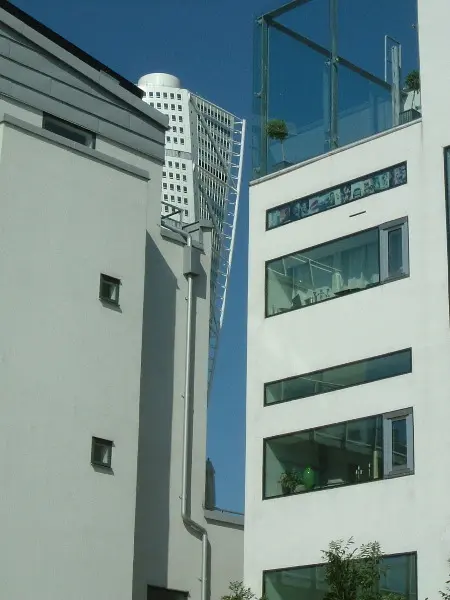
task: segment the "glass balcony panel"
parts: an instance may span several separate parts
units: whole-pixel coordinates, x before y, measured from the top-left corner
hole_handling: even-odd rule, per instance
[[[283,140],[267,137],[267,172],[273,172],[324,153],[329,150],[329,78],[330,70],[328,58],[298,41],[272,24],[269,30],[269,48],[268,73],[267,124],[274,120],[281,120],[286,124],[287,137]]]
[[[379,133],[392,127],[392,98],[390,86],[381,80],[378,84],[340,63],[338,70],[339,83],[338,102],[338,145],[343,146]]]
[[[292,9],[281,15],[276,17],[277,22],[327,49],[331,51],[330,12],[330,0],[309,0],[302,4]]]

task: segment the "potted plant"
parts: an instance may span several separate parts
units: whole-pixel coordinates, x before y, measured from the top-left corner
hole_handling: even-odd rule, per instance
[[[300,474],[295,469],[291,469],[284,472],[281,476],[279,482],[281,486],[283,495],[289,495],[295,492],[297,487],[302,484],[302,478]]]
[[[420,82],[420,72],[417,70],[412,70],[407,76],[405,80],[405,91],[413,93],[412,100],[412,106],[414,106],[414,102],[416,94],[420,92],[421,85]]]
[[[289,163],[285,160],[284,143],[288,136],[288,129],[285,121],[280,119],[275,119],[268,121],[266,127],[266,131],[267,135],[271,140],[275,140],[280,142],[281,147],[282,163],[283,166],[287,166]]]

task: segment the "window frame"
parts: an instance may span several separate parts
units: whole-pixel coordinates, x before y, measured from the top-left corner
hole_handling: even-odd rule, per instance
[[[91,149],[95,149],[96,143],[96,134],[84,128],[48,113],[43,113],[42,122],[42,129],[69,141]],[[73,136],[84,137],[87,143],[83,143],[73,138]],[[68,135],[58,132],[58,130],[66,131]]]
[[[104,469],[112,469],[112,454],[113,442],[96,436],[92,436],[91,447],[91,465],[96,467],[100,467]],[[108,458],[107,462],[102,462],[95,459],[95,448],[98,446],[104,447],[108,448]]]
[[[268,407],[289,402],[293,402],[299,400],[304,400],[332,392],[377,382],[392,378],[410,374],[412,373],[412,365],[413,359],[411,347],[394,351],[353,361],[319,369],[314,371],[264,383],[263,407]],[[410,351],[409,370],[397,375],[388,375],[380,378],[344,386],[338,390],[328,390],[306,396],[284,400],[280,400],[268,403],[266,400],[266,390],[270,385],[288,382],[300,378],[305,378],[324,373],[331,370],[348,367],[397,355]]]
[[[414,429],[413,408],[409,408],[383,414],[383,439],[384,461],[384,478],[387,479],[404,475],[414,474]],[[406,430],[407,464],[399,466],[393,465],[392,455],[393,451],[392,428],[392,423],[401,420],[406,420]]]
[[[119,278],[111,276],[105,273],[100,273],[99,299],[102,303],[110,305],[116,307],[120,307],[120,293],[121,281]],[[102,293],[102,288],[103,284],[113,285],[117,287],[117,299],[115,300],[105,296]]]
[[[364,288],[353,291],[350,295],[352,295],[372,289],[376,288],[382,285],[410,277],[409,258],[409,221],[407,216],[389,222],[383,223],[377,226],[362,230],[359,230],[350,234],[329,240],[323,243],[297,250],[265,261],[264,266],[265,271],[264,278],[264,292],[265,296],[264,309],[264,315],[266,319],[288,314],[298,310],[320,305],[330,301],[338,300],[347,296],[340,296],[328,298],[323,300],[302,306],[292,307],[277,313],[268,314],[268,268],[270,264],[300,253],[305,253],[343,240],[374,231],[378,231],[379,269],[379,282],[370,285]],[[405,228],[403,234],[406,238],[406,245],[405,243],[407,263],[403,258],[405,274],[393,277],[382,279],[381,255],[381,232],[386,229],[389,230],[397,228],[399,224],[403,224]],[[385,248],[382,252],[387,252]]]
[[[353,179],[313,193],[275,206],[266,210],[265,219],[265,231],[271,231],[287,225],[301,221],[307,218],[316,216],[330,210],[351,204],[356,201],[364,199],[408,184],[408,161],[401,162]],[[399,169],[401,167],[405,167],[406,171],[406,178],[404,182],[398,183],[394,183],[390,186],[356,198],[352,198],[346,202],[325,208],[314,213],[306,215],[297,219],[292,219],[269,228],[269,214],[274,211],[289,208],[297,202],[305,202],[323,196],[341,189],[345,187],[350,187],[355,184],[359,183],[363,184],[364,181],[395,169]]]
[[[389,449],[389,456],[392,457],[392,442],[385,438],[385,421],[389,422],[410,416],[411,422],[411,436],[407,436],[408,458],[410,453],[414,462],[414,438],[413,434],[414,424],[414,412],[412,406],[394,411],[365,416],[327,424],[305,429],[275,435],[263,438],[262,449],[263,455],[262,462],[261,496],[263,501],[268,501],[288,497],[320,492],[366,484],[374,483],[410,475],[414,475],[414,463],[411,468],[407,468],[386,470],[386,456]],[[317,488],[306,490],[294,491],[287,495],[281,493],[269,496],[266,496],[266,450],[267,444],[276,439],[309,433],[314,433],[319,430],[336,426],[377,418],[382,418],[382,423],[383,439],[382,443],[383,455],[383,477],[366,481],[345,483],[331,486]]]
[[[379,227],[380,235],[379,239],[380,261],[380,282],[389,281],[409,276],[409,230],[408,217],[403,218],[388,222]],[[389,274],[389,233],[398,229],[401,231],[402,243],[402,274],[392,275]]]

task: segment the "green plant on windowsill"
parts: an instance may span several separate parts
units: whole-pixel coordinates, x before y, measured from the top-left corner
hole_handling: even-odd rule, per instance
[[[414,106],[414,101],[416,96],[420,91],[421,87],[420,76],[420,72],[417,70],[413,70],[406,76],[405,81],[405,90],[408,92],[412,92],[412,106]]]
[[[279,480],[282,490],[283,495],[289,495],[294,493],[297,487],[303,483],[303,479],[299,472],[294,469],[284,471]]]
[[[275,140],[280,142],[281,148],[282,162],[285,163],[284,141],[288,138],[288,129],[285,121],[280,119],[273,119],[268,122],[266,126],[266,131],[267,135],[270,139]]]

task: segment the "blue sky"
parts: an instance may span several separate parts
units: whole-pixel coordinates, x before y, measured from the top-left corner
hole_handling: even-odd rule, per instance
[[[130,80],[137,81],[144,73],[167,72],[180,77],[182,85],[240,116],[251,120],[252,99],[253,31],[254,16],[286,1],[250,0],[122,0],[79,0],[72,2],[57,0],[12,0],[16,5]],[[246,331],[247,279],[248,182],[251,172],[248,150],[245,163],[234,259],[225,318],[209,412],[208,453],[216,469],[218,506],[242,512],[244,505]],[[414,51],[416,36],[412,24],[416,22],[414,0],[340,0],[340,54],[382,77],[384,58],[383,53],[384,33],[396,36],[413,52],[405,52],[405,72],[416,66],[417,55]],[[325,14],[323,8],[314,0],[297,21],[297,30],[326,45],[326,38],[317,23]]]

